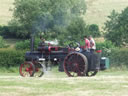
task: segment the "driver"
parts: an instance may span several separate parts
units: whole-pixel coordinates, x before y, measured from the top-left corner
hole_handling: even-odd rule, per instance
[[[90,52],[90,42],[87,37],[88,36],[84,36],[85,43],[84,50],[87,50],[85,51]]]
[[[45,39],[41,36],[40,37],[40,41],[41,39],[42,43],[45,43]]]
[[[45,40],[41,35],[40,37],[41,43],[39,43],[43,46],[45,46]]]

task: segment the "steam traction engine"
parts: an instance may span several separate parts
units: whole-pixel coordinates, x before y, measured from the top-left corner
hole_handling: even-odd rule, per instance
[[[31,42],[31,51],[27,52],[26,51],[25,57],[25,61],[24,63],[20,65],[19,71],[21,76],[25,77],[28,76],[33,77],[31,76],[36,76],[40,77],[48,70],[49,66],[55,63],[59,64],[59,71],[64,71],[69,77],[82,76],[92,76],[96,75],[97,71],[101,69],[100,66],[101,66],[100,61],[100,56],[97,54],[100,54],[100,51],[96,51],[99,53],[94,52],[96,53],[87,52],[83,50],[79,51],[77,49],[77,51],[73,48],[70,47],[64,48],[57,46],[45,45],[44,43],[40,43],[38,47],[37,51],[34,51],[34,40],[32,37]],[[82,49],[83,48],[79,46],[79,48],[80,48]],[[103,65],[102,67],[104,67]]]

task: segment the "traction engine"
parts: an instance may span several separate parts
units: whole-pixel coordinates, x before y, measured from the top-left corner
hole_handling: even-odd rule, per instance
[[[25,56],[25,60],[23,64],[21,64],[19,69],[20,75],[24,77],[28,76],[32,77],[34,76],[39,77],[43,76],[46,71],[50,70],[51,66],[55,64],[56,64],[60,65],[58,67],[59,71],[63,72],[64,71],[69,77],[86,76],[92,76],[96,75],[97,72],[105,66],[103,64],[101,68],[100,60],[101,56],[100,58],[101,51],[99,50],[96,52],[88,52],[85,50],[80,46],[78,47],[82,50],[77,51],[79,50],[76,51],[75,48],[67,47],[65,48],[58,46],[47,45],[43,43],[40,43],[36,51],[34,49],[34,39],[32,36],[31,41],[31,50],[27,52],[26,52]]]

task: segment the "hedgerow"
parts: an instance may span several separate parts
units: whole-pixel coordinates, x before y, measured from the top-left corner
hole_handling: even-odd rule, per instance
[[[17,50],[19,51],[12,49],[0,49],[0,67],[5,67],[9,68],[10,67],[14,67],[18,66],[25,61],[24,60],[25,51],[21,51]]]

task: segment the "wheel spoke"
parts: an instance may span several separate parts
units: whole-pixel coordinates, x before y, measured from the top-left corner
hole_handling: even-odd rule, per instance
[[[85,68],[85,63],[87,67],[87,59],[86,58],[83,54],[79,53],[74,53],[76,52],[70,54],[65,58],[64,63],[64,70],[67,75],[72,77],[79,76],[84,76],[84,75],[87,70],[87,68]]]
[[[35,64],[35,70],[34,77],[42,77],[42,75],[43,75],[45,71],[45,67],[41,64],[38,62]]]
[[[25,63],[21,64],[19,70],[20,68],[19,72],[20,70],[20,75],[24,77],[30,76],[34,76],[33,75],[35,71],[34,66],[32,62],[23,62]]]

